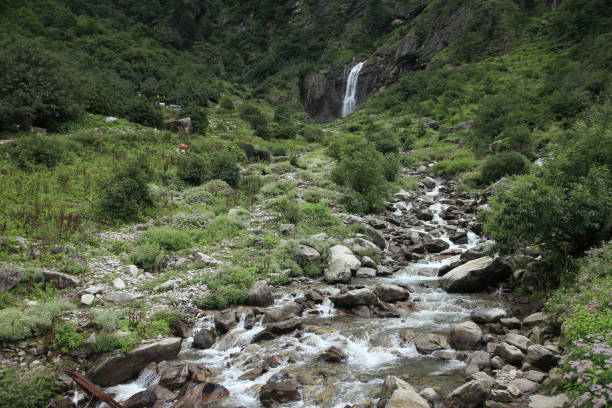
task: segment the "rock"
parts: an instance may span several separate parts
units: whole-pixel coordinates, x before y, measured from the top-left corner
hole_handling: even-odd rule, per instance
[[[402,408],[406,407],[415,408],[430,408],[430,406],[426,399],[425,399],[415,391],[400,388],[394,391],[384,408]]]
[[[462,122],[457,125],[457,129],[460,130],[466,130],[471,129],[474,127],[475,123],[475,121],[471,120],[463,122]]]
[[[356,270],[361,266],[361,262],[359,260],[351,251],[348,247],[341,245],[335,245],[329,249],[329,266],[325,272],[325,280],[330,283],[339,282],[349,282],[351,278],[351,272]]]
[[[301,314],[304,308],[299,304],[294,302],[290,302],[278,307],[268,308],[264,311],[265,315],[264,320],[265,323],[272,322],[277,322],[287,320],[291,318],[295,317]]]
[[[442,335],[431,333],[425,333],[417,336],[413,341],[415,345],[418,352],[422,354],[429,354],[435,351],[440,350],[447,349],[449,345],[446,338]]]
[[[505,362],[519,367],[523,360],[523,354],[520,349],[512,345],[505,342],[501,342],[503,343],[498,344],[495,350],[495,354],[502,358]]]
[[[378,246],[371,242],[362,238],[350,238],[343,241],[345,245],[346,245],[355,253],[361,255],[365,255],[369,253],[375,253],[380,254],[381,250]]]
[[[547,371],[558,363],[559,357],[551,351],[542,345],[536,344],[529,347],[527,351],[527,360],[532,366],[542,370]]]
[[[521,323],[519,319],[515,317],[510,317],[512,318],[501,318],[499,323],[503,325],[502,326],[506,327],[509,329],[516,329],[520,328]]]
[[[516,378],[510,382],[509,386],[514,386],[518,388],[522,394],[526,394],[533,393],[537,388],[537,383],[534,382],[524,378]]]
[[[279,335],[291,333],[297,330],[302,330],[302,324],[300,320],[296,318],[293,319],[287,320],[276,323],[270,323],[266,325],[266,330],[276,335]]]
[[[509,184],[509,179],[505,177],[503,177],[484,190],[485,193],[490,195],[504,189],[507,189]]]
[[[466,350],[478,348],[481,342],[482,336],[483,334],[481,329],[473,321],[466,321],[455,325],[451,330],[449,336],[449,344],[454,348],[458,350]]]
[[[331,299],[336,306],[348,308],[361,305],[371,305],[376,303],[377,298],[373,291],[364,287],[363,289],[357,289],[345,292],[336,296],[331,297]]]
[[[465,375],[469,377],[470,376],[482,370],[486,369],[490,367],[490,354],[485,351],[476,351],[467,358],[466,363],[466,367],[464,370]]]
[[[127,271],[130,275],[134,277],[137,276],[139,271],[137,266],[132,264],[127,266]]]
[[[439,270],[439,268],[431,267],[425,267],[423,268],[419,268],[418,267],[417,272],[419,276],[434,277],[438,276]]]
[[[382,265],[378,265],[376,268],[377,276],[388,276],[392,274],[392,270],[387,267]]]
[[[202,349],[207,349],[211,348],[214,344],[216,340],[216,335],[215,331],[208,329],[202,329],[193,335],[193,346]]]
[[[162,372],[159,384],[171,390],[177,389],[181,387],[186,383],[189,378],[189,372],[187,363],[182,363],[184,364],[172,365],[167,368]]]
[[[47,269],[43,269],[42,273],[44,281],[52,282],[56,288],[60,289],[73,288],[79,286],[79,280],[75,277],[70,275]]]
[[[155,385],[150,387],[146,390],[152,391],[156,396],[157,400],[162,402],[164,403],[172,401],[176,399],[176,395],[172,392],[164,387],[163,387],[159,385]]]
[[[436,186],[436,182],[433,178],[429,177],[424,177],[426,178],[422,179],[422,183],[428,188],[433,188]]]
[[[454,390],[448,397],[444,406],[446,407],[469,408],[476,408],[481,406],[491,391],[491,388],[487,381],[481,380],[473,380]]]
[[[492,390],[491,393],[490,397],[493,401],[502,402],[511,402],[513,401],[513,397],[508,391],[504,390]]]
[[[105,286],[101,285],[95,285],[89,287],[84,290],[85,293],[95,295],[99,293],[101,293],[105,290]]]
[[[279,230],[282,235],[288,236],[292,236],[296,234],[297,232],[296,226],[293,224],[281,224]]]
[[[21,281],[22,277],[22,273],[16,269],[2,268],[0,271],[0,292],[9,291]]]
[[[385,249],[387,245],[386,241],[382,233],[373,228],[367,227],[365,233],[371,240],[371,242],[375,244],[381,251]]]
[[[358,278],[372,278],[376,277],[376,270],[372,268],[366,267],[360,267],[356,272],[355,276]]]
[[[361,260],[361,263],[363,267],[371,268],[376,269],[377,265],[376,262],[369,257],[367,256],[363,256]]]
[[[533,344],[527,337],[514,333],[508,333],[502,338],[505,342],[514,346],[518,348],[523,352],[527,352],[528,348]]]
[[[550,320],[550,316],[542,312],[537,312],[526,317],[522,322],[522,326],[527,327],[539,326],[543,326],[548,324]]]
[[[468,262],[452,270],[443,276],[440,280],[441,286],[448,292],[454,293],[457,292],[473,292],[482,290],[505,279],[510,275],[511,271],[510,267],[503,262],[500,257],[492,258],[486,256]]]
[[[239,142],[237,144],[245,153],[248,159],[258,161],[269,162],[271,157],[270,151],[255,145],[248,143]]]
[[[296,262],[302,267],[308,263],[315,262],[321,262],[321,257],[320,253],[313,248],[305,245],[298,245],[296,248]]]
[[[95,296],[91,294],[83,294],[80,299],[81,304],[87,305],[87,306],[91,305],[94,301],[95,300]]]
[[[398,285],[392,284],[381,284],[376,286],[374,290],[375,293],[382,301],[387,302],[403,301],[409,298],[409,294],[408,290]]]
[[[426,242],[422,244],[426,251],[430,253],[438,253],[443,251],[449,248],[450,246],[447,242],[441,239],[437,239],[432,241]]]
[[[496,357],[491,358],[491,367],[494,369],[501,370],[505,363],[499,356],[494,356]]]
[[[498,321],[502,318],[506,316],[506,312],[502,309],[496,308],[489,309],[477,309],[471,313],[471,319],[475,322],[481,324],[489,323],[493,323]]]
[[[201,263],[207,265],[218,265],[222,263],[214,258],[207,255],[201,252],[195,252],[193,255],[193,261],[197,263]]]
[[[224,312],[218,313],[215,315],[214,322],[216,329],[222,334],[227,332],[234,328],[237,324],[235,314],[233,311],[226,311]]]
[[[117,279],[113,280],[113,286],[115,289],[122,290],[126,288],[126,285],[124,281],[120,278],[115,278]]]
[[[339,362],[347,358],[348,357],[346,353],[334,346],[328,348],[321,356],[322,359],[329,362]]]
[[[339,259],[344,261],[349,267],[351,271],[356,271],[361,265],[360,261],[347,246],[341,245],[336,245],[329,248],[329,256],[330,264],[334,261]]]
[[[188,363],[188,369],[191,376],[191,381],[198,383],[203,383],[208,382],[212,374],[211,371],[201,364],[193,363]]]
[[[289,381],[269,382],[262,387],[260,393],[260,401],[265,407],[269,407],[276,403],[280,404],[295,401],[299,401],[301,398],[298,388],[297,382],[290,380]]]
[[[172,131],[170,132],[178,133],[184,136],[190,136],[193,131],[193,127],[192,123],[191,118],[187,117],[188,118],[182,118],[169,122],[165,124],[166,129]]]
[[[417,391],[408,383],[395,376],[387,376],[383,384],[379,401],[376,408],[382,408],[387,407],[388,402],[391,397],[395,391],[400,390],[405,390],[415,392]]]
[[[143,294],[127,292],[119,291],[114,291],[103,295],[102,299],[103,303],[111,305],[123,305],[135,300],[142,298],[144,296]]]
[[[491,386],[493,386],[494,382],[495,382],[493,378],[484,372],[477,372],[473,374],[470,377],[471,380],[481,380],[485,381]]]
[[[569,406],[569,400],[568,396],[564,393],[557,395],[553,396],[539,395],[541,394],[529,396],[529,403],[528,408],[565,408]]]
[[[526,373],[524,378],[535,382],[539,382],[543,381],[546,376],[546,374],[540,371],[534,370],[530,370]]]
[[[267,281],[263,280],[259,280],[254,283],[251,287],[248,292],[248,304],[254,306],[268,306],[273,304],[272,292],[269,285]]]
[[[222,385],[210,382],[196,384],[191,382],[190,385],[185,391],[182,398],[170,408],[199,408],[222,400],[230,396],[229,391],[224,387]]]
[[[172,337],[142,345],[125,354],[118,352],[111,353],[100,358],[94,365],[87,374],[88,378],[93,382],[100,386],[105,387],[117,384],[125,381],[137,374],[150,363],[173,359],[180,350],[182,338]]]
[[[157,402],[158,398],[155,392],[151,390],[145,390],[137,393],[133,395],[127,400],[123,404],[124,408],[148,408],[152,407]]]
[[[438,401],[440,400],[440,396],[438,394],[433,388],[429,387],[424,389],[419,392],[419,395],[429,402],[433,404]]]

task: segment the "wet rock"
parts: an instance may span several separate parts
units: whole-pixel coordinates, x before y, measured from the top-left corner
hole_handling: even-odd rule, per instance
[[[507,278],[511,272],[510,267],[503,262],[500,257],[492,258],[487,256],[466,263],[452,270],[443,276],[440,280],[441,286],[448,292],[454,293],[459,292],[473,292],[482,290]]]
[[[355,315],[364,318],[368,318],[372,315],[371,311],[369,307],[364,305],[360,305],[352,308],[349,310]]]
[[[450,246],[447,242],[441,239],[438,239],[422,244],[426,251],[430,253],[438,253],[443,251],[449,248]]]
[[[379,299],[377,303],[373,306],[372,310],[375,315],[379,317],[386,318],[399,318],[400,316],[399,310],[394,306],[388,303],[384,302]]]
[[[267,308],[264,312],[265,314],[264,321],[265,323],[272,322],[277,322],[287,320],[300,315],[303,310],[303,306],[294,302],[290,302],[278,307]]]
[[[125,354],[119,352],[115,352],[101,357],[94,365],[87,375],[91,381],[101,386],[105,387],[117,384],[129,379],[138,373],[152,362],[157,362],[174,358],[180,350],[182,338],[174,337],[160,340],[140,346]]]
[[[533,395],[529,397],[529,403],[528,408],[565,408],[569,406],[569,399],[565,393],[553,396],[539,395]]]
[[[473,380],[454,390],[448,397],[444,405],[445,408],[475,408],[480,407],[486,399],[490,392],[491,388],[487,381],[481,380]]]
[[[194,384],[187,388],[182,398],[180,398],[178,402],[174,404],[171,408],[199,408],[222,400],[230,396],[229,391],[224,387],[222,385],[210,382],[205,382],[207,383]]]
[[[402,408],[406,407],[417,408],[430,408],[430,406],[426,399],[425,399],[415,391],[404,389],[396,389],[393,393],[384,408]]]
[[[216,335],[215,331],[208,329],[202,329],[194,334],[193,345],[194,347],[202,349],[207,349],[211,348],[214,344],[216,340]]]
[[[351,307],[363,305],[370,305],[375,304],[377,300],[376,296],[372,290],[365,288],[352,290],[330,298],[336,306],[349,308]]]
[[[293,401],[299,401],[301,398],[299,391],[297,382],[290,380],[289,381],[269,382],[262,387],[260,393],[260,401],[265,407],[269,407],[276,403],[285,403]]]
[[[436,186],[436,182],[433,178],[429,177],[424,177],[426,178],[422,179],[422,183],[428,188],[431,189],[435,187]]]
[[[263,367],[259,366],[247,371],[243,374],[239,376],[239,379],[242,380],[253,381],[264,373],[264,371]]]
[[[419,334],[413,341],[418,352],[422,354],[429,354],[435,351],[440,350],[447,349],[449,345],[446,338],[442,335],[431,333],[426,333],[424,334]]]
[[[449,239],[455,244],[457,245],[462,244],[467,244],[468,242],[467,232],[463,231],[459,232],[457,232],[452,235],[451,235]]]
[[[550,320],[550,316],[542,312],[537,312],[526,317],[522,322],[522,326],[527,327],[539,326],[543,326],[548,324]]]
[[[495,350],[495,354],[503,359],[507,363],[518,366],[522,363],[523,359],[523,354],[520,349],[516,347],[505,342],[502,342],[496,346]]]
[[[320,253],[313,248],[305,245],[298,245],[296,248],[296,262],[302,267],[308,263],[315,262],[321,262],[321,257]]]
[[[423,210],[419,209],[415,209],[415,212],[417,219],[424,221],[431,221],[433,218],[433,213],[428,209]]]
[[[408,383],[395,376],[387,376],[383,384],[379,401],[376,408],[383,408],[387,406],[389,400],[395,391],[400,390],[404,390],[411,391],[416,393],[416,390]]]
[[[438,276],[439,270],[439,268],[429,267],[424,267],[426,268],[421,268],[417,269],[418,276],[434,277]]]
[[[140,299],[144,296],[143,294],[127,292],[119,291],[114,291],[103,295],[102,300],[104,304],[111,305],[124,305],[134,300]]]
[[[269,285],[267,281],[263,280],[259,280],[254,283],[251,287],[248,292],[248,301],[249,305],[256,306],[268,306],[273,303],[273,299],[271,290]]]
[[[392,274],[392,271],[387,267],[382,265],[378,265],[376,268],[377,277],[378,276],[388,276]]]
[[[490,367],[490,355],[485,351],[477,351],[470,355],[466,361],[466,367],[464,371],[465,375],[469,377],[470,376],[482,370],[486,369]]]
[[[402,301],[408,299],[410,294],[407,289],[394,284],[381,284],[376,286],[374,290],[376,296],[385,302],[391,302]]]
[[[208,382],[212,374],[210,370],[207,369],[204,365],[195,363],[189,363],[187,364],[190,377],[191,381],[198,383],[203,383]]]
[[[371,242],[365,239],[361,238],[350,238],[343,240],[344,244],[350,248],[354,253],[361,255],[365,255],[373,252],[378,254],[382,251],[378,246]]]
[[[470,377],[471,380],[481,380],[486,381],[492,387],[494,383],[494,379],[490,376],[484,372],[477,372],[473,374]]]
[[[145,390],[132,395],[128,400],[123,403],[124,408],[148,408],[152,407],[156,403],[158,399],[156,393],[150,390]]]
[[[0,292],[9,291],[21,281],[22,277],[22,273],[16,269],[2,268],[0,271]]]
[[[339,362],[346,359],[348,355],[338,348],[334,346],[333,346],[329,348],[321,355],[322,359],[329,362]]]
[[[232,311],[228,311],[219,313],[215,316],[214,323],[217,330],[221,333],[225,333],[229,331],[235,327],[237,323],[235,313]]]
[[[276,323],[271,323],[266,325],[266,330],[276,335],[279,335],[291,333],[297,330],[302,330],[302,322],[298,319],[291,319],[289,320],[283,321]]]
[[[79,280],[75,277],[70,275],[47,269],[43,269],[42,273],[44,281],[52,282],[56,288],[60,289],[73,288],[79,286]]]
[[[372,268],[366,267],[361,267],[356,271],[356,275],[354,275],[358,278],[374,278],[376,275],[376,270]]]
[[[296,226],[293,224],[281,224],[279,230],[282,235],[288,236],[292,236],[296,234],[297,233]]]
[[[471,313],[471,319],[475,322],[481,324],[489,323],[493,323],[498,321],[502,318],[506,316],[506,312],[502,309],[496,308],[489,309],[477,309]]]
[[[439,350],[432,353],[432,357],[443,360],[451,360],[455,359],[455,354],[453,351]]]
[[[179,388],[186,383],[189,378],[189,373],[188,366],[185,362],[184,364],[173,365],[167,368],[162,372],[159,384],[169,389],[170,390],[174,390]]]
[[[153,385],[146,390],[151,391],[156,395],[157,401],[163,402],[164,403],[172,401],[176,399],[176,395],[165,387],[158,385]]]
[[[518,348],[523,352],[527,352],[528,348],[533,344],[527,337],[514,333],[509,333],[504,336],[503,340],[507,343],[514,346]]]
[[[451,330],[449,336],[449,344],[454,348],[458,350],[463,350],[476,349],[480,345],[483,333],[481,329],[474,322],[466,321],[455,325]]]
[[[438,394],[433,388],[429,387],[424,389],[419,392],[419,395],[429,402],[433,404],[438,401],[439,401],[441,397]]]
[[[266,330],[265,330],[256,334],[253,338],[252,342],[254,343],[258,343],[262,341],[266,341],[271,340],[276,338],[276,335]]]
[[[529,347],[527,351],[527,360],[532,366],[542,370],[547,371],[551,368],[556,365],[560,357],[556,355],[551,351],[542,345],[537,344]]]

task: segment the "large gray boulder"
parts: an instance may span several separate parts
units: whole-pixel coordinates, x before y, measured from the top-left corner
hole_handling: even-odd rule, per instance
[[[332,297],[330,298],[336,306],[349,308],[352,307],[364,305],[367,306],[377,303],[377,298],[375,294],[372,290],[365,288],[352,290]]]
[[[415,392],[417,391],[408,383],[395,376],[387,376],[383,384],[379,401],[376,408],[385,408],[387,405],[389,400],[396,390],[405,390]]]
[[[11,289],[15,286],[20,282],[22,278],[22,274],[19,270],[15,269],[2,268],[0,271],[0,292],[12,290]]]
[[[482,370],[489,368],[491,364],[490,354],[485,351],[480,350],[475,352],[471,355],[470,355],[466,361],[466,367],[464,370],[465,376],[470,376]]]
[[[191,118],[187,117],[186,118],[182,118],[166,123],[166,129],[172,131],[170,132],[178,133],[184,136],[190,136],[193,131],[193,127]]]
[[[459,292],[474,292],[486,289],[488,286],[493,285],[507,278],[511,273],[511,268],[506,264],[499,257],[493,258],[486,256],[468,262],[455,268],[443,276],[440,280],[441,286],[448,292],[454,293]]]
[[[514,333],[507,333],[503,339],[505,342],[518,348],[523,352],[527,352],[528,348],[533,344],[531,340],[525,336]]]
[[[118,351],[101,357],[94,365],[87,374],[88,378],[93,382],[100,386],[105,387],[111,386],[125,381],[131,378],[137,374],[149,364],[153,362],[158,362],[176,357],[180,350],[182,339],[178,337],[167,338],[140,346],[125,354]]]
[[[104,304],[111,305],[123,305],[135,300],[142,298],[144,295],[142,294],[129,292],[119,291],[114,291],[103,295],[102,300]]]
[[[329,250],[329,266],[325,272],[325,280],[330,283],[341,282],[349,282],[351,279],[351,272],[357,270],[361,265],[360,261],[352,252],[349,248],[343,245],[334,245]]]
[[[547,325],[550,321],[550,317],[548,314],[541,312],[536,312],[524,318],[522,322],[522,326],[526,327],[541,326]]]
[[[281,306],[269,308],[265,309],[264,314],[265,312],[264,321],[265,323],[272,322],[277,322],[286,320],[298,316],[302,313],[303,307],[299,304],[294,302],[290,302]]]
[[[366,255],[370,253],[375,253],[380,254],[381,250],[378,246],[371,242],[365,239],[361,238],[350,238],[343,241],[354,253],[361,255]]]
[[[400,286],[393,284],[388,283],[384,283],[376,286],[374,290],[375,293],[382,301],[387,302],[403,301],[409,298],[409,294],[408,290]]]
[[[454,348],[458,350],[463,350],[476,349],[480,345],[483,334],[482,330],[480,329],[478,325],[471,321],[467,321],[456,324],[449,333],[449,344]]]
[[[480,324],[493,323],[498,321],[506,316],[506,312],[502,309],[498,308],[491,308],[489,309],[480,309],[474,310],[471,314],[471,319],[475,322]]]
[[[518,366],[522,363],[524,357],[523,354],[519,348],[505,342],[502,342],[496,346],[495,350],[495,354],[503,359],[506,363]]]
[[[418,352],[422,354],[429,354],[435,351],[449,348],[449,345],[445,336],[437,334],[431,333],[425,333],[417,336],[413,341]]]
[[[305,245],[298,245],[296,248],[296,261],[300,266],[304,266],[308,263],[314,262],[318,262],[321,260],[321,256],[319,252],[313,248]]]
[[[565,408],[569,406],[569,400],[568,396],[564,393],[553,396],[548,396],[539,394],[537,395],[533,395],[529,397],[529,403],[528,408]]]
[[[527,357],[528,361],[532,366],[542,370],[547,371],[551,368],[556,365],[559,359],[559,356],[554,354],[554,353],[542,345],[537,344],[529,347],[527,351]]]
[[[455,389],[455,390],[449,395],[445,404],[445,407],[468,408],[476,408],[481,406],[488,396],[491,390],[489,383],[485,380],[473,380]]]
[[[259,280],[254,283],[251,287],[248,292],[248,301],[249,305],[256,306],[268,306],[273,303],[273,299],[271,290],[269,285],[267,281],[263,280]]]
[[[182,397],[170,408],[198,408],[207,406],[213,404],[229,397],[230,393],[226,388],[219,384],[210,382],[200,383],[201,384],[192,383],[188,383],[181,393]]]
[[[56,288],[61,289],[76,287],[79,285],[79,280],[75,277],[70,275],[47,269],[43,269],[42,273],[44,281],[52,282]]]
[[[420,395],[415,391],[400,388],[394,391],[384,408],[403,408],[407,407],[414,408],[430,408],[429,402]]]

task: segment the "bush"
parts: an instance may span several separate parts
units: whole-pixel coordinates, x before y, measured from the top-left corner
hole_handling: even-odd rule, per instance
[[[96,335],[94,341],[90,347],[90,353],[96,355],[105,353],[121,348],[121,343],[118,337],[111,333],[105,332]]]
[[[160,128],[163,126],[163,114],[160,108],[151,101],[142,96],[138,96],[128,101],[125,108],[125,115],[130,121],[151,127]]]
[[[227,268],[218,272],[215,275],[204,277],[203,282],[207,287],[210,293],[200,298],[196,299],[196,305],[203,309],[222,309],[230,305],[239,304],[244,304],[248,297],[248,290],[255,280],[252,274],[248,271],[235,268]]]
[[[309,126],[305,126],[302,132],[303,136],[308,142],[312,143],[316,142],[317,143],[321,143],[324,139],[324,132],[320,129],[315,127]]]
[[[202,135],[205,135],[208,127],[208,116],[206,108],[198,105],[188,105],[181,110],[181,117],[190,117],[191,121],[192,121],[193,131]]]
[[[140,240],[156,245],[160,248],[167,251],[176,251],[191,247],[192,241],[188,233],[180,230],[166,227],[159,227],[144,232],[141,236]]]
[[[383,132],[372,133],[367,136],[368,140],[375,144],[377,150],[383,154],[390,153],[397,153],[401,146],[399,138],[395,134],[390,131],[381,131]]]
[[[204,159],[197,155],[193,154],[187,154],[181,161],[177,170],[177,176],[182,180],[192,185],[199,185],[211,178],[211,172],[208,164]]]
[[[75,350],[79,348],[83,342],[84,334],[76,332],[74,325],[71,323],[64,323],[55,326],[54,331],[55,335],[52,343],[52,347],[56,349],[60,349],[62,353],[68,353]]]
[[[384,156],[383,167],[384,175],[386,180],[393,183],[396,179],[398,174],[402,167],[401,156],[398,154],[387,154]]]
[[[72,275],[80,275],[85,273],[89,270],[88,267],[81,264],[80,263],[68,258],[69,259],[65,259],[61,262],[60,269],[61,271]]]
[[[236,163],[236,159],[230,152],[220,152],[212,157],[210,166],[211,176],[212,179],[217,179],[222,180],[232,187],[236,187],[240,180],[240,169]]]
[[[161,248],[158,244],[150,242],[145,242],[135,247],[130,254],[129,258],[131,263],[147,271],[159,271],[163,266],[165,262],[165,255]]]
[[[119,326],[119,317],[116,312],[110,310],[104,309],[95,309],[92,311],[93,319],[94,323],[98,329],[103,332],[114,332]]]
[[[119,220],[126,221],[137,219],[148,208],[154,204],[147,183],[152,179],[152,172],[146,159],[143,157],[128,161],[127,163],[115,170],[113,176],[103,183],[103,193],[98,205],[101,218],[113,221]]]
[[[57,373],[48,368],[44,367],[35,373],[26,373],[20,370],[16,370],[12,368],[5,367],[0,378],[0,407],[5,408],[43,408],[47,407],[50,400],[61,391],[60,383],[57,376]]]
[[[9,308],[0,310],[0,321],[2,321],[2,325],[0,325],[0,341],[5,341],[14,342],[38,335],[50,328],[54,320],[64,312],[72,309],[72,305],[63,301],[50,301],[27,309],[23,311],[13,308]]]
[[[34,134],[19,138],[16,143],[9,147],[10,157],[20,168],[25,169],[33,165],[44,165],[50,168],[55,167],[62,159],[66,150],[67,145],[61,140],[55,137]]]
[[[220,104],[220,108],[225,112],[229,113],[234,111],[234,105],[230,97],[225,97],[221,100]]]
[[[479,164],[474,158],[468,157],[453,158],[455,159],[444,160],[437,163],[432,167],[432,171],[436,174],[443,174],[450,177],[473,170]]]
[[[297,131],[296,127],[292,123],[288,122],[284,122],[282,123],[272,123],[269,129],[269,136],[278,139],[293,139],[296,137]]]
[[[523,174],[527,172],[529,165],[528,160],[518,152],[504,152],[497,155],[489,157],[481,168],[480,175],[481,183],[487,185],[498,180],[502,177],[518,174]]]
[[[290,223],[297,224],[302,218],[302,212],[296,200],[284,197],[274,202],[274,209],[280,213],[285,221]]]
[[[239,107],[240,118],[245,121],[248,122],[252,129],[263,129],[267,128],[267,120],[261,111],[254,106],[249,104],[244,104]]]

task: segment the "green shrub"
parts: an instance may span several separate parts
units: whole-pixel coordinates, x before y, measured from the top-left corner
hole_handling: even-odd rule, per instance
[[[323,142],[324,138],[324,132],[320,129],[315,127],[309,126],[305,126],[302,132],[303,136],[306,140],[307,141],[311,143],[319,143]]]
[[[390,182],[394,182],[396,179],[398,174],[402,167],[401,155],[392,153],[390,154],[385,154],[383,164],[383,168],[385,179]]]
[[[98,329],[103,332],[114,332],[119,326],[119,317],[117,313],[111,310],[103,309],[95,309],[92,311],[93,319],[94,323]]]
[[[151,315],[150,319],[153,321],[163,320],[164,321],[171,325],[177,323],[181,321],[181,315],[179,311],[175,309],[165,308],[167,309],[162,309],[158,310]]]
[[[61,271],[72,275],[80,275],[86,273],[89,269],[88,267],[78,262],[68,258],[61,260],[60,269]]]
[[[11,159],[20,167],[25,169],[33,165],[44,165],[50,168],[56,166],[62,159],[65,153],[67,145],[60,138],[43,135],[33,134],[34,135],[23,136],[18,139],[16,143],[9,147],[10,155]]]
[[[212,156],[210,167],[211,175],[211,179],[217,179],[225,181],[229,185],[233,187],[237,186],[240,180],[240,169],[236,163],[236,159],[230,152],[220,152]]]
[[[297,129],[292,123],[288,122],[284,122],[282,123],[272,123],[269,127],[269,133],[270,137],[277,139],[295,139],[297,133]]]
[[[529,165],[528,160],[518,152],[504,152],[497,155],[488,157],[481,169],[480,174],[481,183],[485,184],[489,184],[500,179],[501,177],[514,175],[517,174],[523,174],[527,172]]]
[[[254,105],[244,104],[239,107],[240,118],[249,123],[252,129],[263,129],[267,128],[267,120],[260,110],[255,107]]]
[[[157,243],[150,242],[144,242],[133,249],[129,257],[131,263],[147,271],[159,271],[163,266],[165,262],[165,254]]]
[[[181,110],[181,116],[186,117],[190,117],[192,123],[193,131],[201,135],[206,135],[207,130],[208,126],[208,114],[206,108],[198,105],[188,105]]]
[[[228,216],[219,216],[212,221],[206,229],[202,229],[195,231],[195,240],[200,243],[206,245],[213,245],[223,241],[223,240],[230,239],[240,234],[243,229],[243,226]]]
[[[331,211],[327,205],[323,203],[318,203],[314,204],[304,204],[300,209],[304,223],[310,226],[328,227],[331,226],[341,225],[342,223],[339,218],[333,215]]]
[[[367,139],[372,142],[376,146],[376,150],[384,154],[391,153],[397,153],[401,146],[399,138],[395,134],[390,131],[383,131],[381,132],[368,134]]]
[[[83,342],[84,334],[76,332],[74,325],[71,323],[64,323],[62,324],[55,325],[54,330],[54,338],[52,342],[52,347],[56,349],[60,349],[62,353],[68,353],[75,350],[79,348]]]
[[[159,227],[148,230],[141,234],[140,240],[157,245],[160,248],[167,251],[178,251],[190,247],[192,243],[191,238],[187,232],[172,228],[166,227]]]
[[[169,322],[164,320],[152,320],[146,328],[145,332],[147,337],[152,338],[156,337],[159,335],[166,336],[171,333]]]
[[[153,101],[149,100],[143,96],[138,96],[131,99],[126,103],[125,110],[125,115],[130,121],[151,127],[160,128],[163,126],[163,115],[161,109],[153,103]]]
[[[359,214],[365,214],[369,212],[371,207],[370,203],[366,197],[360,193],[355,192],[348,194],[344,195],[341,200],[342,203],[349,212]]]
[[[230,97],[225,97],[221,100],[220,104],[220,108],[225,112],[229,113],[234,111],[234,105]]]
[[[49,301],[22,311],[15,308],[9,308],[0,310],[0,321],[2,321],[2,325],[0,325],[0,341],[5,341],[14,342],[35,336],[40,334],[51,327],[55,319],[64,312],[73,309],[72,304],[62,301]]]
[[[436,174],[441,174],[452,177],[472,170],[478,166],[478,162],[474,158],[470,157],[460,157],[441,161],[437,163],[432,167],[432,171]]]
[[[61,391],[60,383],[56,372],[49,368],[45,367],[35,373],[27,373],[12,368],[4,367],[0,379],[0,408],[44,408],[48,406],[49,400]]]
[[[280,212],[284,221],[295,224],[299,222],[302,218],[302,212],[296,200],[284,197],[274,202],[274,209],[279,212]]]
[[[121,344],[119,339],[114,334],[107,332],[103,332],[96,335],[94,341],[90,346],[90,353],[96,355],[105,353],[121,348]]]
[[[214,275],[205,277],[203,280],[209,290],[209,294],[199,298],[195,302],[197,306],[203,309],[222,309],[228,306],[238,304],[244,304],[248,297],[248,290],[255,280],[251,273],[245,270],[234,268],[225,268]]]
[[[182,180],[192,185],[197,186],[210,179],[211,173],[208,163],[204,159],[197,155],[193,154],[189,154],[182,159],[177,170],[177,176]]]

